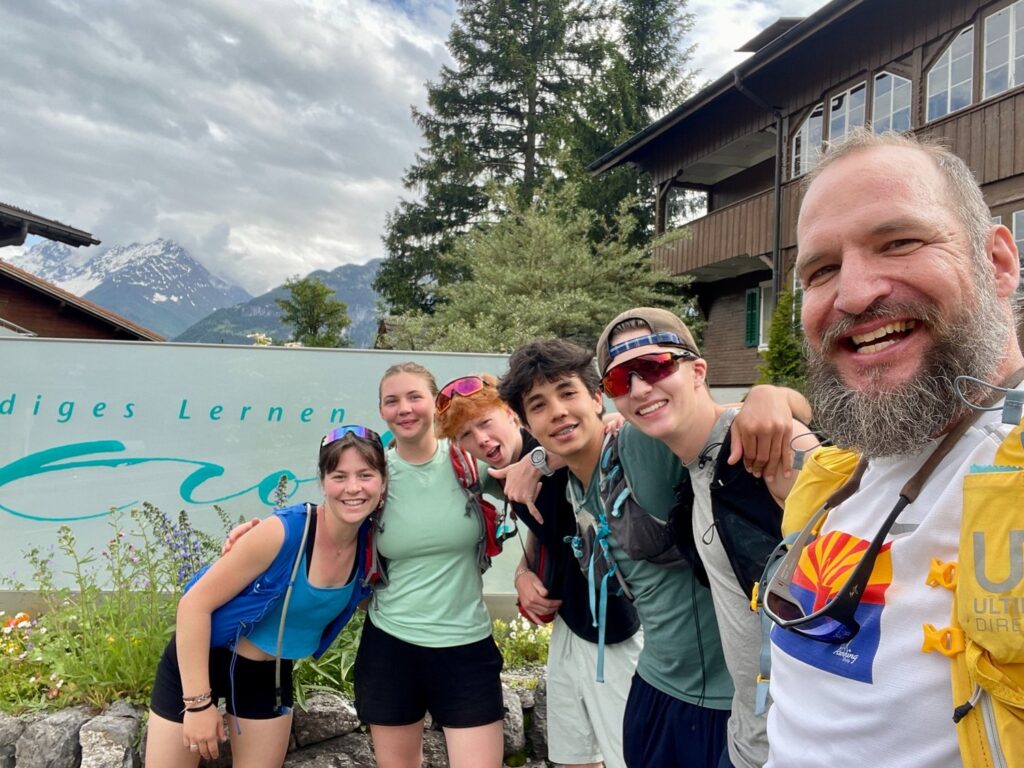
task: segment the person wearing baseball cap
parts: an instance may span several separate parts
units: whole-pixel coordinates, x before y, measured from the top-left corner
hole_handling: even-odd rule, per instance
[[[631,592],[644,632],[644,643],[630,689],[623,721],[623,754],[629,768],[686,766],[717,768],[726,745],[726,727],[732,705],[733,688],[724,658],[710,590],[698,582],[696,571],[680,560],[668,567],[624,548],[624,542],[613,535],[606,542],[617,569]],[[604,444],[602,383],[590,352],[564,340],[539,340],[523,345],[511,354],[508,373],[500,380],[499,395],[517,414],[547,453],[561,456],[569,468],[568,490],[582,535],[584,520],[604,515],[601,460]],[[686,477],[686,470],[664,441],[650,437],[627,421],[616,437],[620,466],[641,514],[657,518],[662,529],[674,502],[674,487]],[[790,392],[767,386],[751,396],[747,409],[756,414],[752,421],[763,433],[752,442],[781,445],[777,425],[791,426]],[[677,318],[672,329],[655,322],[643,324],[642,335],[653,337],[637,345],[638,350],[697,361],[698,351],[691,334]],[[631,349],[614,350],[624,361],[638,356]],[[645,361],[637,364],[638,376],[654,373]],[[606,342],[601,361],[611,360],[611,349]]]
[[[710,589],[726,663],[735,689],[727,731],[727,748],[719,765],[753,768],[767,761],[766,702],[757,703],[758,660],[761,643],[761,618],[750,610],[750,591],[763,566],[761,549],[751,550],[752,536],[764,542],[765,556],[781,538],[781,503],[794,482],[790,443],[795,433],[797,449],[811,449],[817,441],[798,420],[781,426],[782,461],[766,462],[755,445],[749,453],[736,435],[738,410],[714,402],[706,382],[708,363],[702,358],[690,330],[680,318],[665,309],[642,307],[623,312],[607,325],[596,347],[604,392],[631,426],[668,446],[686,470],[681,496],[687,502],[672,510],[677,517],[669,521],[683,550],[690,552]],[[786,394],[799,411],[809,416],[809,407],[799,393]],[[736,466],[740,448],[747,457],[747,466]]]

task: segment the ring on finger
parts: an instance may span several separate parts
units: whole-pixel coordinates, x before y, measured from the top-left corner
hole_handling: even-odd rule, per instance
[[[199,751],[199,745],[197,744],[190,744],[189,747],[190,751]]]

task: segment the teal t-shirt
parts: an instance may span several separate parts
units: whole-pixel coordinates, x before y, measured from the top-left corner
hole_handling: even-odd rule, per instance
[[[630,560],[614,538],[610,537],[611,551],[634,596],[634,604],[644,630],[644,645],[639,658],[637,672],[643,680],[660,691],[680,700],[713,709],[729,710],[732,704],[733,686],[725,664],[710,590],[696,581],[691,570],[672,570],[643,561]],[[647,512],[665,521],[674,502],[674,489],[686,470],[664,443],[648,437],[626,423],[619,433],[619,453],[625,474],[641,505]],[[583,507],[595,516],[600,513],[599,474],[596,469],[585,494],[575,476],[569,475]]]
[[[447,441],[441,440],[433,457],[424,464],[412,464],[401,459],[393,448],[387,452],[388,479],[387,500],[382,516],[383,528],[378,541],[379,550],[388,562],[389,586],[375,590],[368,612],[375,625],[384,631],[407,642],[428,647],[449,647],[478,641],[491,635],[490,621],[482,596],[482,577],[477,565],[476,555],[480,529],[478,516],[466,516],[466,497],[456,478],[449,458]]]

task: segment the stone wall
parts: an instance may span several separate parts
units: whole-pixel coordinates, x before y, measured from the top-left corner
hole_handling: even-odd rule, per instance
[[[78,707],[53,712],[14,716],[0,714],[0,768],[138,768],[144,761],[144,710],[119,701],[101,713]],[[320,692],[309,699],[305,710],[296,707],[293,720],[292,738],[284,768],[376,768],[369,733],[360,725],[351,701],[341,696]],[[546,700],[544,684],[542,679],[535,688],[528,688],[519,683],[503,684],[503,696],[507,712],[504,723],[504,756],[519,765],[525,755],[527,768],[546,768]],[[431,723],[428,715],[424,737],[424,760],[421,768],[449,768],[443,733]],[[226,768],[231,765],[229,744],[225,744],[223,756],[205,765]]]

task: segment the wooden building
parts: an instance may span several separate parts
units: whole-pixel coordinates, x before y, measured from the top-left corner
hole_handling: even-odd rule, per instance
[[[799,289],[794,280],[795,226],[801,194],[799,179],[813,165],[823,141],[839,139],[856,125],[941,138],[975,173],[994,215],[1013,231],[1019,247],[1024,246],[1024,0],[834,0],[806,19],[781,19],[740,49],[753,53],[748,59],[661,119],[593,163],[590,169],[597,173],[632,162],[651,173],[656,189],[659,233],[671,228],[668,213],[673,196],[690,189],[706,194],[707,214],[687,224],[689,235],[659,250],[655,256],[673,271],[694,276],[693,289],[707,321],[703,349],[711,361],[709,380],[715,387],[743,387],[755,382],[776,290]]]
[[[0,249],[0,335],[33,335],[42,337],[155,341],[164,341],[162,336],[107,309],[68,292],[45,280],[2,260],[3,251]],[[0,202],[0,246],[21,245],[30,234],[76,246],[96,245],[101,243],[89,233]]]
[[[44,337],[144,341],[164,341],[163,337],[151,330],[137,324],[101,306],[70,293],[26,271],[0,260],[0,333],[26,334]]]

